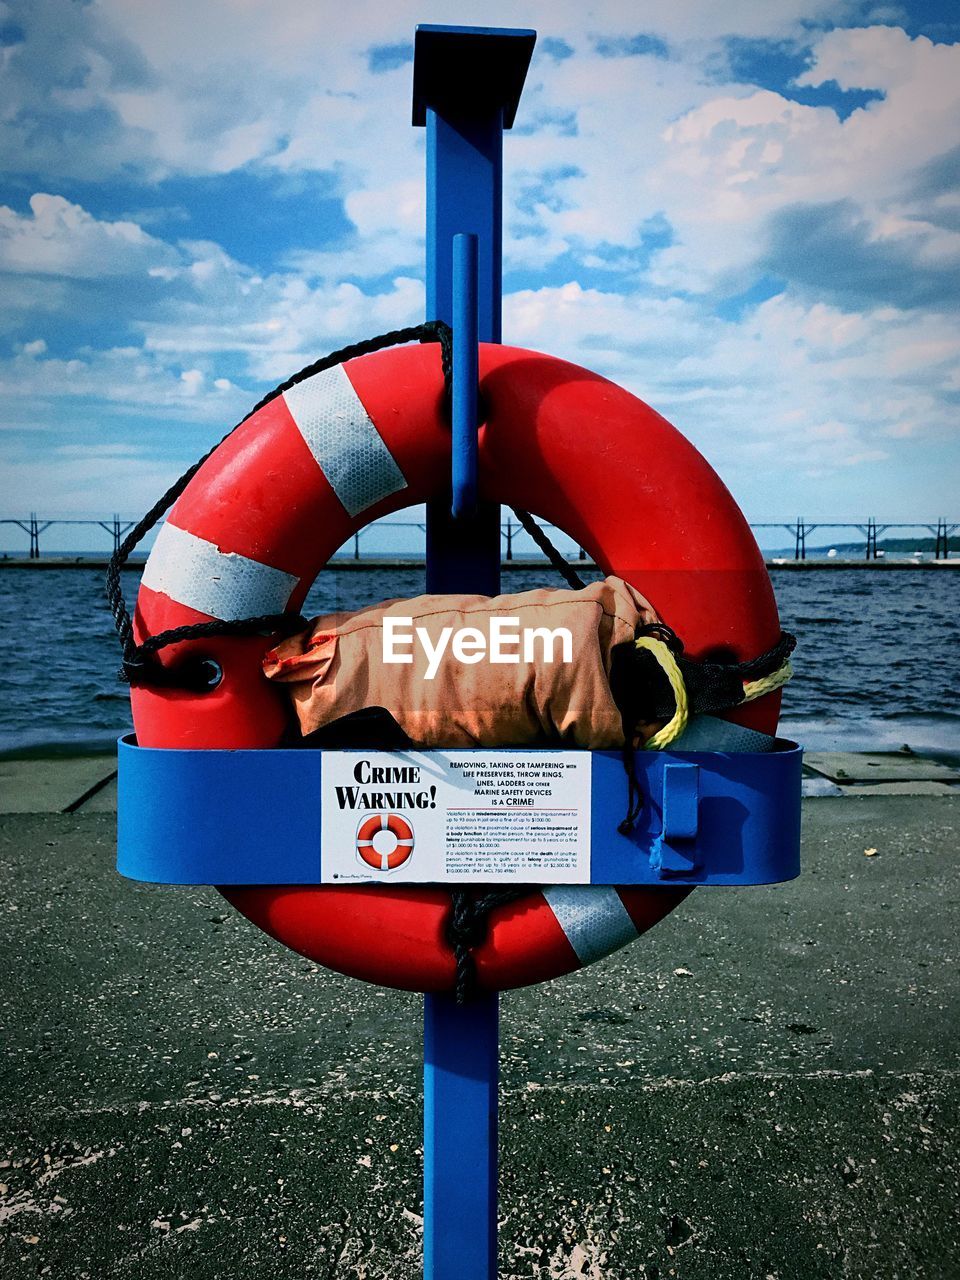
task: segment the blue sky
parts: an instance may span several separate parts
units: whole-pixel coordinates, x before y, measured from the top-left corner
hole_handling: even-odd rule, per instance
[[[5,480],[1,515],[135,515],[274,383],[328,349],[423,317],[423,131],[409,127],[412,33],[417,21],[535,26],[540,36],[516,125],[506,142],[504,340],[556,353],[609,375],[642,396],[698,444],[753,519],[957,517],[960,253],[960,22],[955,4],[813,0],[557,3],[402,3],[203,0],[14,1],[0,4],[0,274],[0,467]]]

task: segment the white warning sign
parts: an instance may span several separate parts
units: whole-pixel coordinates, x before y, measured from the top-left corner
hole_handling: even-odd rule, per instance
[[[439,883],[491,881],[552,884],[589,882],[590,860],[591,755],[586,751],[464,751],[396,752],[340,751],[322,756],[321,882]]]

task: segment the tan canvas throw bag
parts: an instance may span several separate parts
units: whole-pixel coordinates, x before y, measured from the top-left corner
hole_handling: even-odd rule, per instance
[[[437,595],[390,601],[355,612],[319,616],[306,631],[285,639],[264,658],[266,678],[288,687],[304,735],[365,707],[385,707],[417,746],[428,748],[471,746],[529,746],[559,739],[571,746],[596,749],[617,748],[625,743],[621,716],[610,689],[611,652],[617,644],[632,640],[639,626],[658,620],[655,611],[639,593],[620,578],[610,576],[581,590],[543,589],[494,597]],[[457,659],[452,638],[465,627],[489,637],[492,618],[511,619],[509,634],[518,633],[517,643],[502,647],[518,661],[490,662],[490,648],[476,661],[480,645],[471,632],[461,649],[468,661]],[[385,624],[411,641],[388,642],[387,650],[409,656],[410,662],[385,662]],[[524,645],[532,631],[531,660],[525,660]],[[558,628],[569,632],[569,645],[557,639]],[[537,631],[555,633],[551,643]],[[441,658],[436,657],[448,629]]]

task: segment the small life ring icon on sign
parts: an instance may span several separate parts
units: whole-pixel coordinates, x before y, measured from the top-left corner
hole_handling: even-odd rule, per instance
[[[400,815],[389,813],[379,813],[366,816],[358,826],[356,843],[358,859],[368,866],[382,873],[392,873],[407,863],[412,855],[414,844],[414,833],[411,824]]]

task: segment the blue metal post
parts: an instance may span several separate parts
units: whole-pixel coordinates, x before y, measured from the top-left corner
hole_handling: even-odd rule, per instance
[[[460,1007],[448,996],[425,996],[424,1014],[424,1280],[495,1280],[497,1269],[497,1113],[499,1025],[498,999],[495,994],[478,998]]]
[[[502,235],[502,131],[512,125],[536,36],[533,30],[426,26],[418,27],[415,40],[413,123],[427,127],[426,317],[454,324],[453,287],[453,241],[457,234],[477,236],[478,335],[482,342],[501,341]],[[499,591],[500,539],[498,505],[480,502],[471,518],[452,516],[450,494],[428,504],[426,546],[428,592],[458,591],[494,595]]]
[[[415,43],[413,123],[427,128],[427,318],[444,320],[455,328],[453,479],[450,492],[427,504],[426,590],[498,594],[500,581],[500,506],[476,502],[476,363],[465,348],[463,326],[469,326],[471,341],[501,341],[502,131],[512,125],[536,33],[479,28],[420,26]],[[498,1024],[497,995],[482,996],[459,1008],[450,997],[427,995],[424,1013],[424,1273],[426,1280],[496,1280]],[[458,269],[454,286],[455,237]]]
[[[470,104],[464,102],[452,120],[427,107],[427,316],[454,325],[453,282],[453,241],[458,234],[472,234],[477,240],[478,333],[480,341],[499,342],[501,334],[501,233],[502,111],[498,108],[477,119]],[[498,595],[500,577],[499,506],[488,503],[478,504],[470,517],[453,518],[450,497],[440,496],[428,503],[426,539],[426,590],[431,593],[454,591]]]

